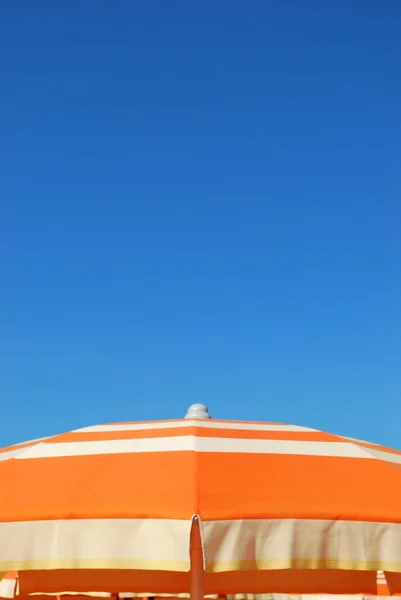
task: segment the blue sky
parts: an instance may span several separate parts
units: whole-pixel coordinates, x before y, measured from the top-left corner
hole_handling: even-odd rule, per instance
[[[0,397],[1,401],[0,444],[4,445],[102,422],[182,417],[191,402],[205,402],[215,417],[275,421],[305,425],[401,448],[401,152],[400,3],[292,1],[219,2],[43,1],[3,2],[0,23],[1,80],[0,207]]]

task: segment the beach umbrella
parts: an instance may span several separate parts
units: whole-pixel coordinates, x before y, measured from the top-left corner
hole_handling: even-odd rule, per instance
[[[56,594],[65,591],[140,594],[149,595],[190,593],[197,600],[208,594],[315,593],[344,593],[376,595],[377,570],[385,571],[390,593],[401,592],[401,452],[305,427],[268,423],[211,420],[204,406],[194,405],[183,420],[112,424],[94,426],[4,449],[0,454],[0,572],[18,571],[20,595],[36,592]]]

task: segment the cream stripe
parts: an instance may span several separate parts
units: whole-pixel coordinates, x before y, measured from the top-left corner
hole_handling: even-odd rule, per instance
[[[216,572],[241,569],[332,568],[401,571],[401,524],[347,521],[285,519],[281,520],[239,520],[202,522],[202,535],[206,570]],[[0,571],[60,568],[99,568],[146,569],[184,571],[189,570],[189,547],[191,520],[137,519],[90,519],[26,522],[0,523]]]
[[[5,452],[0,453],[0,461],[3,461],[11,459],[16,457],[29,448],[31,447],[29,446],[21,448]]]
[[[16,578],[12,579],[4,578],[0,581],[0,597],[3,598],[14,598],[15,594],[16,586]]]
[[[57,457],[112,454],[133,453],[191,451],[221,453],[249,453],[324,456],[352,458],[374,459],[372,455],[357,445],[341,442],[311,442],[283,440],[217,438],[190,436],[179,436],[175,437],[147,438],[82,442],[56,443],[43,443],[27,448],[15,457],[16,460]],[[394,455],[398,461],[400,455]]]
[[[323,568],[325,563],[327,568],[343,568],[361,568],[364,564],[366,570],[401,570],[401,524],[348,521],[285,519],[281,520],[239,520],[202,522],[202,538],[204,546],[206,569],[216,571],[233,570],[239,567],[241,563],[254,564],[260,568]],[[385,569],[385,564],[397,567],[393,569]]]
[[[127,568],[134,568],[138,562],[157,561],[167,561],[179,563],[189,568],[189,541],[191,521],[158,519],[83,519],[81,520],[60,520],[0,523],[0,569],[10,571],[19,570],[26,561],[50,567],[55,564],[66,564],[75,568],[81,568],[85,561],[92,561],[96,564],[101,564],[107,560],[111,567],[120,563]],[[1,568],[7,564],[7,569]]]
[[[43,437],[45,438],[40,438],[33,440],[12,445],[7,451],[0,450],[0,461],[7,460],[12,458],[16,456],[20,453],[26,450],[30,447],[46,440],[51,439],[48,437]]]
[[[92,426],[80,429],[74,431],[74,433],[97,433],[121,431],[157,430],[162,429],[179,429],[193,427],[212,429],[244,430],[249,431],[272,431],[295,432],[317,432],[317,430],[299,426],[291,425],[257,423],[212,421],[194,420],[182,420],[180,421],[170,421],[162,422],[158,421],[151,423],[133,423],[115,424]]]
[[[387,462],[401,464],[401,454],[398,454],[390,452],[372,449],[373,448],[363,447],[364,451],[372,455],[373,458]]]

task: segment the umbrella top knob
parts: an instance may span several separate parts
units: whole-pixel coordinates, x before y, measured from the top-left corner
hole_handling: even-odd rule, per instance
[[[190,406],[185,416],[185,419],[209,419],[212,417],[211,416],[206,406],[202,404],[197,403]]]

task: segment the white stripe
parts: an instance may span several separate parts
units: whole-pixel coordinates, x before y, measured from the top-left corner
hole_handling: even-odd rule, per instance
[[[0,452],[0,462],[3,461],[15,458],[21,458],[21,455],[28,451],[30,449],[38,446],[43,443],[39,438],[36,443],[32,442],[27,444],[6,452]],[[41,438],[44,440],[47,440],[51,438]]]
[[[281,440],[220,438],[189,436],[177,436],[175,437],[149,438],[61,443],[45,443],[30,447],[26,451],[15,457],[16,460],[57,457],[113,454],[159,452],[178,452],[189,451],[223,453],[246,453],[300,455],[341,457],[373,459],[372,454],[366,452],[363,448],[350,443],[338,442],[312,442]]]
[[[109,560],[111,565],[113,560],[130,561],[134,564],[135,560],[174,560],[189,564],[189,539],[192,520],[148,519],[72,519],[70,520],[35,521],[0,523],[0,565],[9,561],[16,567],[10,570],[18,570],[18,561],[41,561],[45,564],[65,560],[76,561],[75,568],[79,568],[79,562],[88,559],[98,561]]]
[[[38,443],[42,443],[42,441],[50,439],[50,437],[43,437],[45,438],[40,438],[26,442],[12,445],[10,450],[4,452],[0,452],[0,462],[11,459],[17,457],[21,453],[25,452],[29,448],[34,445]]]
[[[312,560],[318,558],[324,559],[328,566],[332,561],[359,562],[358,569],[365,570],[363,563],[367,565],[374,563],[385,571],[387,565],[395,565],[401,562],[401,524],[362,521],[303,519],[261,519],[248,520],[230,520],[202,521],[202,540],[205,550],[205,567],[215,563],[215,570],[225,571],[230,562],[269,560],[273,562],[278,559],[282,562],[280,569],[284,569],[283,561],[288,560],[288,568],[298,559]],[[332,564],[332,569],[343,568]]]
[[[3,598],[14,598],[15,594],[16,586],[16,578],[12,579],[4,578],[0,581],[0,597]]]
[[[157,430],[161,429],[179,429],[193,427],[212,429],[244,430],[249,431],[272,431],[295,432],[318,432],[318,430],[299,426],[278,424],[258,423],[234,422],[191,420],[183,420],[179,421],[169,421],[163,422],[159,421],[147,423],[131,423],[115,424],[91,426],[76,430],[72,433],[96,433],[122,431]]]
[[[397,464],[401,464],[401,454],[397,454],[395,453],[376,450],[367,447],[363,447],[359,446],[361,448],[367,453],[371,455],[374,458],[385,462],[389,462]]]
[[[189,555],[191,520],[145,519],[81,519],[0,523],[0,570],[97,569],[144,569],[159,570],[160,566],[166,570],[186,572],[190,567]],[[245,561],[266,562],[266,569],[274,569],[278,561],[280,570],[290,569],[295,561],[302,561],[305,569],[312,568],[320,558],[334,569],[343,568],[340,563],[358,564],[358,569],[368,570],[372,564],[383,569],[401,562],[401,524],[376,522],[308,519],[238,519],[240,520],[202,521],[202,546],[204,550],[205,568],[210,571],[219,572],[235,569],[235,563]],[[150,570],[148,582],[157,588],[157,580]]]
[[[3,461],[11,459],[16,457],[22,452],[28,448],[30,448],[30,446],[26,447],[13,450],[6,452],[1,452],[0,455],[0,461]]]

